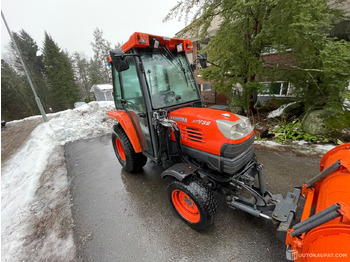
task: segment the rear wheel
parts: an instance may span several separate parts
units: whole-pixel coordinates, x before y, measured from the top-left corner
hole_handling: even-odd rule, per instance
[[[213,223],[217,207],[217,203],[215,198],[212,193],[208,187],[204,185],[202,181],[195,179],[186,182],[182,182],[175,180],[170,183],[168,187],[168,196],[174,208],[178,214],[184,221],[187,224],[192,228],[196,230],[203,230],[209,228]]]
[[[115,126],[112,135],[112,143],[115,154],[118,159],[120,163],[126,171],[131,172],[135,172],[140,171],[147,161],[147,157],[140,153],[135,153],[132,145],[128,137],[125,132],[120,126]]]

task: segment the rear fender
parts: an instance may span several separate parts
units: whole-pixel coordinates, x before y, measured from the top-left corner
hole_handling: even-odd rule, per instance
[[[112,110],[107,113],[107,115],[116,119],[122,127],[127,135],[132,145],[135,152],[135,153],[139,153],[142,152],[140,142],[135,129],[130,118],[126,112],[124,111],[116,110]]]

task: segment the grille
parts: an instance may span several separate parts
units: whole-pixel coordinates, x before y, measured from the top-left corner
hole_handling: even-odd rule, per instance
[[[203,132],[199,129],[187,127],[183,130],[180,131],[182,131],[181,133],[182,137],[184,140],[188,140],[201,143],[204,142],[205,142]]]

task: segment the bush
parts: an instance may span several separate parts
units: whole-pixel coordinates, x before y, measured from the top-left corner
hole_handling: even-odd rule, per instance
[[[328,137],[317,135],[311,135],[303,131],[301,123],[299,119],[295,119],[295,120],[291,122],[281,121],[278,126],[270,131],[270,133],[274,135],[274,138],[276,142],[283,144],[287,142],[293,141],[304,140],[313,143],[322,143],[333,142],[336,144],[342,144],[342,142],[338,139],[326,138]]]

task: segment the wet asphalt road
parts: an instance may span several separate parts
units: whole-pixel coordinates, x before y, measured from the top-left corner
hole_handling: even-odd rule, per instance
[[[186,226],[178,217],[168,201],[166,193],[167,180],[163,180],[160,176],[162,168],[148,162],[141,174],[130,174],[123,171],[113,152],[109,135],[90,140],[82,140],[66,145],[65,150],[70,186],[75,237],[77,248],[77,256],[79,261],[259,261],[286,261],[284,243],[278,241],[275,236],[276,227],[272,223],[261,218],[256,218],[246,213],[228,208],[223,197],[217,194],[219,206],[214,225],[209,230],[199,233]],[[264,172],[268,190],[274,193],[280,193],[284,195],[295,186],[302,184],[319,171],[319,158],[309,158],[258,149],[256,152],[260,163],[264,163]]]

